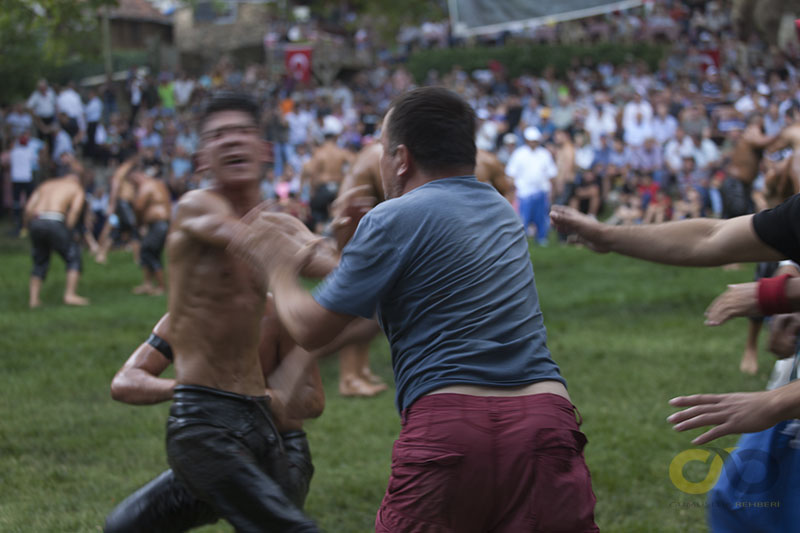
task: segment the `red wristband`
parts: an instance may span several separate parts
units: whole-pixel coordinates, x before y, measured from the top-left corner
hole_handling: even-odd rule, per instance
[[[777,277],[760,279],[758,283],[758,306],[762,314],[766,316],[787,313],[793,311],[786,295],[786,283],[788,278],[793,277],[789,274],[785,274]]]

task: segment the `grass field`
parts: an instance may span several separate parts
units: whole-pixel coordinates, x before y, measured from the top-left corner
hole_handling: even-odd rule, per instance
[[[672,411],[666,400],[683,393],[763,389],[772,360],[762,352],[762,370],[756,378],[740,375],[738,365],[747,326],[742,319],[713,330],[703,327],[702,310],[729,283],[751,279],[752,268],[731,272],[720,269],[684,269],[656,266],[616,256],[596,255],[583,249],[554,247],[533,250],[532,257],[551,350],[568,381],[572,398],[582,413],[589,442],[585,451],[598,501],[596,513],[601,530],[615,532],[706,532],[702,495],[687,495],[674,488],[667,473],[671,459],[689,446],[693,434],[676,434],[664,420]],[[79,532],[100,530],[106,513],[118,502],[165,468],[164,425],[168,406],[134,407],[113,402],[108,395],[108,382],[126,357],[144,338],[165,309],[165,297],[132,296],[129,289],[139,281],[139,272],[127,252],[113,253],[105,267],[87,260],[80,292],[93,300],[89,308],[67,308],[60,303],[64,280],[63,263],[55,257],[42,294],[46,306],[34,311],[27,310],[27,283],[30,266],[27,242],[0,237],[0,532]],[[337,362],[333,358],[322,363],[328,403],[323,417],[307,424],[316,470],[306,510],[329,533],[369,532],[388,477],[392,442],[400,428],[391,393],[369,400],[339,398],[337,391]],[[373,343],[373,366],[385,379],[392,379],[386,341]],[[698,481],[706,476],[702,464],[694,463],[687,476]],[[201,531],[232,531],[222,521]],[[728,437],[715,444],[732,447],[735,437]]]

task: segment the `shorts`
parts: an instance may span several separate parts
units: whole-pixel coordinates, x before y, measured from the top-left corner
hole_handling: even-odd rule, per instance
[[[337,196],[339,188],[339,184],[334,182],[328,182],[318,186],[311,199],[310,205],[312,217],[314,223],[323,223],[328,221],[330,217],[329,208]]]
[[[723,218],[728,219],[753,213],[755,209],[754,203],[751,196],[751,187],[739,180],[731,176],[727,176],[722,183],[720,190],[723,210],[722,214]]]
[[[131,495],[118,505],[105,520],[104,533],[134,533],[147,531],[158,532],[181,532],[219,521],[220,517],[210,505],[195,498],[183,484],[176,478],[172,470],[167,470]],[[290,486],[285,488],[286,494],[299,508],[303,507],[313,473],[313,469],[306,434],[301,431],[281,434],[289,463],[290,473]]]
[[[147,233],[143,238],[141,242],[140,258],[141,266],[147,268],[152,271],[157,272],[163,270],[162,259],[162,255],[166,240],[169,228],[169,222],[162,220],[149,224]]]
[[[307,533],[319,531],[312,521],[306,517],[287,493],[286,488],[291,486],[291,475],[286,451],[272,420],[268,396],[250,397],[201,386],[180,385],[175,387],[172,404],[167,424],[167,457],[174,474],[196,499],[207,502],[218,515],[228,521],[238,532],[260,532],[264,531]]]
[[[457,394],[435,394],[422,397],[403,413],[403,427],[393,449],[391,477],[376,519],[376,532],[385,533],[501,533],[569,531],[574,533],[599,531],[594,521],[595,498],[582,452],[587,439],[579,430],[574,406],[561,396],[545,393],[518,397],[481,397]]]
[[[139,240],[140,236],[139,236],[137,220],[132,205],[127,201],[118,199],[115,213],[118,224],[116,228],[120,233],[125,232],[129,233],[132,239]]]
[[[80,244],[71,238],[70,232],[62,221],[52,219],[38,218],[31,221],[29,225],[32,248],[33,267],[31,275],[44,280],[49,270],[50,258],[52,251],[56,251],[65,262],[67,270],[81,271],[82,267]]]

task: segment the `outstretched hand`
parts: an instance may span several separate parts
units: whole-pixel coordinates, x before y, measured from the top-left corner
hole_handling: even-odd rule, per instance
[[[756,281],[751,283],[733,284],[728,286],[727,290],[715,299],[709,306],[705,312],[705,324],[709,326],[717,326],[722,324],[732,317],[745,317],[762,316],[758,306],[758,294]]]
[[[683,431],[708,426],[715,426],[691,441],[694,445],[704,444],[723,436],[731,434],[749,433],[765,430],[779,422],[781,418],[771,408],[772,391],[760,391],[758,392],[719,394],[700,394],[673,398],[669,403],[674,407],[688,407],[667,417],[667,421],[674,425],[675,431]]]
[[[593,217],[586,215],[575,209],[567,206],[555,205],[551,207],[550,218],[553,224],[559,233],[578,236],[578,242],[585,245],[592,250],[599,253],[606,253],[610,251],[609,246],[604,242],[603,235],[604,224],[598,221]]]

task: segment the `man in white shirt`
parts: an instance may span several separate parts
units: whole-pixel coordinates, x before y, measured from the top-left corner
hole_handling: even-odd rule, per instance
[[[23,102],[18,102],[13,107],[11,111],[5,116],[6,137],[9,141],[12,139],[17,138],[24,133],[30,133],[33,126],[33,119],[30,114],[25,108]]]
[[[85,155],[92,158],[96,158],[96,137],[98,124],[100,123],[103,113],[103,104],[95,88],[89,91],[89,100],[85,108],[85,116],[87,124],[87,132],[85,150]]]
[[[540,145],[541,133],[536,127],[528,127],[524,131],[525,144],[516,149],[512,154],[506,167],[506,174],[513,179],[516,187],[520,213],[524,226],[529,237],[535,236],[529,229],[531,224],[536,226],[535,239],[541,245],[546,245],[549,228],[549,220],[551,181],[557,174],[557,168],[552,156],[549,151]]]
[[[623,114],[622,127],[626,130],[635,125],[637,121],[637,116],[641,115],[643,122],[648,123],[651,121],[653,114],[653,109],[651,105],[647,100],[643,99],[641,94],[637,92],[634,92],[633,99],[624,105]]]
[[[10,175],[11,179],[14,222],[14,234],[18,235],[22,227],[22,216],[26,202],[31,196],[34,189],[33,172],[38,154],[34,144],[30,142],[29,134],[25,132],[17,138],[10,152]]]
[[[57,109],[56,96],[55,92],[49,87],[46,80],[43,79],[38,82],[36,91],[33,92],[26,103],[27,108],[31,110],[34,118],[37,130],[37,137],[44,139],[47,143],[49,148],[52,148],[53,142],[53,134],[51,126],[55,119]]]
[[[677,119],[668,113],[668,109],[667,105],[663,103],[659,103],[656,107],[656,114],[651,121],[652,133],[659,146],[664,146],[665,143],[674,137],[678,126]]]
[[[178,79],[173,82],[173,90],[175,98],[175,102],[179,111],[183,111],[188,105],[195,87],[195,83],[194,79],[188,77],[185,72],[180,75],[179,79]]]

